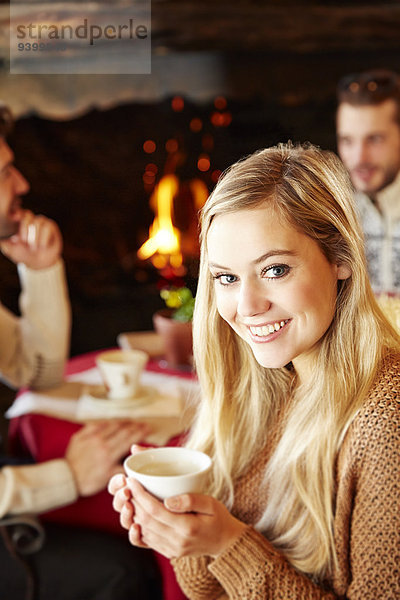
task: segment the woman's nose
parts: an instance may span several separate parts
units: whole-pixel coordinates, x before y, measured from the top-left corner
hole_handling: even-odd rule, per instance
[[[238,314],[243,317],[248,317],[266,312],[270,307],[271,303],[267,296],[265,288],[260,282],[242,282],[239,294],[237,310]]]

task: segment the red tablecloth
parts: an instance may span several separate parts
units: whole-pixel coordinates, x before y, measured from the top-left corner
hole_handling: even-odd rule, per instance
[[[31,413],[12,419],[9,426],[9,439],[10,449],[14,454],[31,456],[38,462],[56,458],[63,457],[72,434],[82,426],[73,422],[44,415]],[[105,490],[95,495],[85,498],[79,498],[74,504],[51,511],[42,515],[43,521],[51,521],[63,524],[87,527],[119,534],[126,536],[126,532],[120,527],[118,514],[112,509],[112,498]],[[164,587],[164,600],[186,600],[178,586],[172,569],[167,559],[155,553],[163,577]],[[70,359],[67,366],[66,375],[72,375],[86,370],[95,366],[95,358],[98,352],[93,352]],[[167,371],[155,362],[150,362],[146,368],[150,370],[177,375],[188,378],[192,377],[191,373],[176,371]],[[169,441],[168,445],[174,445],[180,442],[178,438]]]

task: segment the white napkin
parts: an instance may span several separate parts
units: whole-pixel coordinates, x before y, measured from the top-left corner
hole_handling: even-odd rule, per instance
[[[79,422],[100,418],[132,418],[147,421],[152,425],[153,431],[145,441],[160,445],[165,444],[169,438],[182,432],[185,428],[183,420],[185,408],[197,401],[199,390],[198,381],[146,371],[141,375],[142,395],[136,401],[120,402],[107,400],[101,396],[102,383],[99,371],[96,367],[68,377],[65,382],[59,386],[38,392],[30,390],[20,393],[6,413],[6,417],[11,419],[29,413],[38,413]]]
[[[67,382],[67,381],[56,387],[38,391],[28,390],[18,395],[5,414],[7,418],[12,419],[28,413],[38,413],[74,421],[76,420],[77,401],[82,392],[83,383],[77,382]]]

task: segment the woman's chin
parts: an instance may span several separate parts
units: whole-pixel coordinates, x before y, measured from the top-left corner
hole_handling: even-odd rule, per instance
[[[289,363],[291,362],[291,357],[269,357],[256,352],[253,347],[253,354],[259,365],[265,368],[273,369],[277,369],[285,367]]]

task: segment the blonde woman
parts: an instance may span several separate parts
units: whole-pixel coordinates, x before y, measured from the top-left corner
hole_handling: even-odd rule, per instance
[[[158,502],[134,481],[118,476],[108,486],[132,544],[155,549],[171,559],[186,597],[199,600],[229,598],[237,600],[347,598],[362,600],[386,600],[400,598],[399,563],[399,438],[400,339],[376,303],[367,275],[361,230],[354,210],[352,187],[337,157],[311,146],[282,145],[261,151],[232,166],[217,185],[202,211],[201,260],[194,321],[194,352],[203,398],[188,444],[212,456],[214,469],[207,495],[183,495]]]

